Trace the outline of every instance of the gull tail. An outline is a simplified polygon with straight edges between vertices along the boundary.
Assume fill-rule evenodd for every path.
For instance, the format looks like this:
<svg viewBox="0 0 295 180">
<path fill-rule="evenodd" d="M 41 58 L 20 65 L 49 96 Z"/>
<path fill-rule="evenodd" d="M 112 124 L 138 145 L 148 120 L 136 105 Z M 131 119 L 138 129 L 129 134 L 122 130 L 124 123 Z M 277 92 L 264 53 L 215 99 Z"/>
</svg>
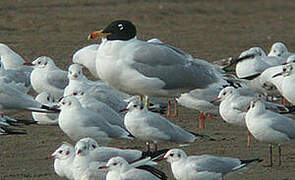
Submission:
<svg viewBox="0 0 295 180">
<path fill-rule="evenodd" d="M 264 160 L 262 159 L 257 158 L 255 159 L 245 160 L 241 160 L 240 159 L 241 163 L 240 165 L 233 168 L 232 171 L 232 172 L 235 171 L 239 170 L 249 165 L 249 164 L 262 162 Z"/>
<path fill-rule="evenodd" d="M 164 154 L 170 150 L 168 149 L 162 149 L 160 150 L 154 151 L 150 151 L 142 152 L 142 157 L 139 159 L 141 159 L 148 157 L 155 158 L 157 158 L 153 160 L 156 160 L 160 157 L 166 155 Z"/>
<path fill-rule="evenodd" d="M 204 135 L 196 133 L 189 131 L 188 132 L 196 136 L 197 137 L 211 141 L 215 141 L 215 139 L 207 135 Z"/>
<path fill-rule="evenodd" d="M 164 172 L 159 170 L 154 167 L 146 165 L 142 165 L 144 166 L 140 166 L 136 168 L 140 169 L 145 170 L 150 172 L 151 173 L 155 176 L 159 178 L 161 180 L 167 180 L 168 178 L 168 177 Z"/>
<path fill-rule="evenodd" d="M 25 130 L 12 129 L 7 127 L 1 126 L 0 129 L 0 135 L 16 135 L 27 134 Z"/>
</svg>

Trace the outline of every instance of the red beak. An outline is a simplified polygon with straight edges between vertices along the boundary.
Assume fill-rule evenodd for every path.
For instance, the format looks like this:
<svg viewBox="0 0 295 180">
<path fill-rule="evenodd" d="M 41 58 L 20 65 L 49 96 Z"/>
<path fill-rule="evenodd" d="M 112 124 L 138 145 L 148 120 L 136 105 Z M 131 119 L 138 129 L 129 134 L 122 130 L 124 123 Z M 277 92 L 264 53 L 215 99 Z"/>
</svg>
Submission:
<svg viewBox="0 0 295 180">
<path fill-rule="evenodd" d="M 29 62 L 26 62 L 22 65 L 30 66 L 34 66 L 35 65 Z"/>
<path fill-rule="evenodd" d="M 52 155 L 50 155 L 44 159 L 46 159 L 46 160 L 50 159 L 54 159 L 56 157 Z"/>
<path fill-rule="evenodd" d="M 126 107 L 125 109 L 121 109 L 120 112 L 125 112 L 129 110 L 127 109 Z"/>
<path fill-rule="evenodd" d="M 101 166 L 97 169 L 108 169 L 110 167 L 106 166 Z"/>
<path fill-rule="evenodd" d="M 218 98 L 218 97 L 214 99 L 210 102 L 216 102 L 221 100 L 221 98 Z"/>
</svg>

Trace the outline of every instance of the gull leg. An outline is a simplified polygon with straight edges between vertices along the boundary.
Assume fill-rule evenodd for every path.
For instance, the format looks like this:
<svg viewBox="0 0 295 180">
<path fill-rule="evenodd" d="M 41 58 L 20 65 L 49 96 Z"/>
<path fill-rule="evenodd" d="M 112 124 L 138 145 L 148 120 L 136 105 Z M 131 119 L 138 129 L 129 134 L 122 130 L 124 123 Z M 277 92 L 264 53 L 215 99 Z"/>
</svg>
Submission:
<svg viewBox="0 0 295 180">
<path fill-rule="evenodd" d="M 273 163 L 272 158 L 272 146 L 270 143 L 269 147 L 269 151 L 270 159 L 269 157 L 270 161 L 270 164 L 269 165 L 265 165 L 265 167 L 272 167 Z"/>
<path fill-rule="evenodd" d="M 207 120 L 212 120 L 212 118 L 211 114 L 207 114 Z"/>
<path fill-rule="evenodd" d="M 174 100 L 174 113 L 170 116 L 173 117 L 177 117 L 178 116 L 178 112 L 177 101 L 175 97 Z"/>
<path fill-rule="evenodd" d="M 282 146 L 278 145 L 279 159 L 279 167 L 281 164 L 281 147 Z"/>
<path fill-rule="evenodd" d="M 205 115 L 202 111 L 199 116 L 199 129 L 204 129 L 205 124 L 204 126 L 205 116 Z"/>
<path fill-rule="evenodd" d="M 141 95 L 139 95 L 139 101 L 142 102 L 143 102 L 143 96 Z"/>
<path fill-rule="evenodd" d="M 149 97 L 147 96 L 145 96 L 145 105 L 148 110 L 150 106 L 150 104 Z"/>
<path fill-rule="evenodd" d="M 150 147 L 150 144 L 151 143 L 147 142 L 146 143 L 147 152 L 151 152 L 150 149 L 151 151 Z"/>
<path fill-rule="evenodd" d="M 171 115 L 171 103 L 169 99 L 168 102 L 168 107 L 166 117 L 170 117 Z"/>
<path fill-rule="evenodd" d="M 157 151 L 158 147 L 157 142 L 154 142 L 154 151 Z"/>
<path fill-rule="evenodd" d="M 248 133 L 247 140 L 247 147 L 250 148 L 250 146 L 251 134 L 249 130 L 246 131 L 248 132 L 247 135 Z"/>
</svg>

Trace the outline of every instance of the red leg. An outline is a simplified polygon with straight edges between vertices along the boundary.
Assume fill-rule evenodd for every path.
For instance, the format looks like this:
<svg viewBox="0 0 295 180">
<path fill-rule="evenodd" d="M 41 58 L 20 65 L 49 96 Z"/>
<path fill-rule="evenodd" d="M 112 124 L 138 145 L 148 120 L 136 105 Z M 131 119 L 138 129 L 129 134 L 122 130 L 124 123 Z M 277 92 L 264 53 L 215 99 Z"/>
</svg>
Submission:
<svg viewBox="0 0 295 180">
<path fill-rule="evenodd" d="M 204 125 L 205 117 L 206 117 L 204 113 L 202 111 L 199 116 L 199 129 L 204 129 Z"/>
<path fill-rule="evenodd" d="M 212 118 L 211 114 L 207 114 L 207 120 L 212 120 Z"/>
<path fill-rule="evenodd" d="M 248 134 L 247 139 L 247 147 L 250 148 L 250 146 L 251 134 L 249 130 L 247 130 Z"/>
<path fill-rule="evenodd" d="M 166 117 L 170 117 L 171 115 L 171 103 L 169 99 L 168 102 L 168 107 Z"/>
<path fill-rule="evenodd" d="M 175 97 L 174 100 L 174 113 L 170 116 L 173 117 L 177 117 L 178 116 L 178 112 L 177 101 Z"/>
</svg>

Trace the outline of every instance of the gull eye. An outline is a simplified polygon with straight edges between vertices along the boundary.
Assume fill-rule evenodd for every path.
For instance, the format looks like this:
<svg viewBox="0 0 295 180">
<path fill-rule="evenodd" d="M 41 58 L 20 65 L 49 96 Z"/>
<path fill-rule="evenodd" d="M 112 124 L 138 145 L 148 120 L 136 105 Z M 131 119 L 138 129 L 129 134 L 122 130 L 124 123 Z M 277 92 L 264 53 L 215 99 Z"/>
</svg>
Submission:
<svg viewBox="0 0 295 180">
<path fill-rule="evenodd" d="M 181 156 L 179 153 L 178 155 L 179 159 Z"/>
<path fill-rule="evenodd" d="M 83 149 L 86 149 L 88 147 L 84 146 Z"/>
<path fill-rule="evenodd" d="M 47 101 L 50 101 L 50 99 L 48 95 L 47 97 Z"/>
<path fill-rule="evenodd" d="M 119 163 L 114 163 L 111 165 L 115 166 Z"/>
<path fill-rule="evenodd" d="M 94 148 L 96 148 L 96 146 L 94 145 L 91 146 Z"/>
<path fill-rule="evenodd" d="M 68 151 L 67 150 L 66 155 L 69 155 L 70 152 Z"/>
<path fill-rule="evenodd" d="M 48 62 L 47 61 L 43 64 L 46 65 L 47 65 Z"/>
<path fill-rule="evenodd" d="M 77 92 L 74 92 L 73 95 L 76 96 L 77 94 Z"/>
<path fill-rule="evenodd" d="M 171 157 L 175 156 L 173 155 L 175 154 L 170 154 Z"/>
<path fill-rule="evenodd" d="M 39 64 L 41 64 L 41 61 L 36 62 Z"/>
<path fill-rule="evenodd" d="M 65 105 L 65 102 L 60 103 L 63 105 Z"/>
<path fill-rule="evenodd" d="M 59 150 L 58 153 L 62 154 L 63 151 L 61 150 Z"/>
<path fill-rule="evenodd" d="M 81 95 L 84 95 L 84 92 L 81 92 Z"/>
<path fill-rule="evenodd" d="M 224 92 L 223 95 L 226 95 L 226 92 Z"/>
<path fill-rule="evenodd" d="M 133 107 L 137 107 L 137 105 L 133 105 Z"/>
<path fill-rule="evenodd" d="M 277 50 L 273 50 L 274 54 L 276 51 Z"/>
</svg>

